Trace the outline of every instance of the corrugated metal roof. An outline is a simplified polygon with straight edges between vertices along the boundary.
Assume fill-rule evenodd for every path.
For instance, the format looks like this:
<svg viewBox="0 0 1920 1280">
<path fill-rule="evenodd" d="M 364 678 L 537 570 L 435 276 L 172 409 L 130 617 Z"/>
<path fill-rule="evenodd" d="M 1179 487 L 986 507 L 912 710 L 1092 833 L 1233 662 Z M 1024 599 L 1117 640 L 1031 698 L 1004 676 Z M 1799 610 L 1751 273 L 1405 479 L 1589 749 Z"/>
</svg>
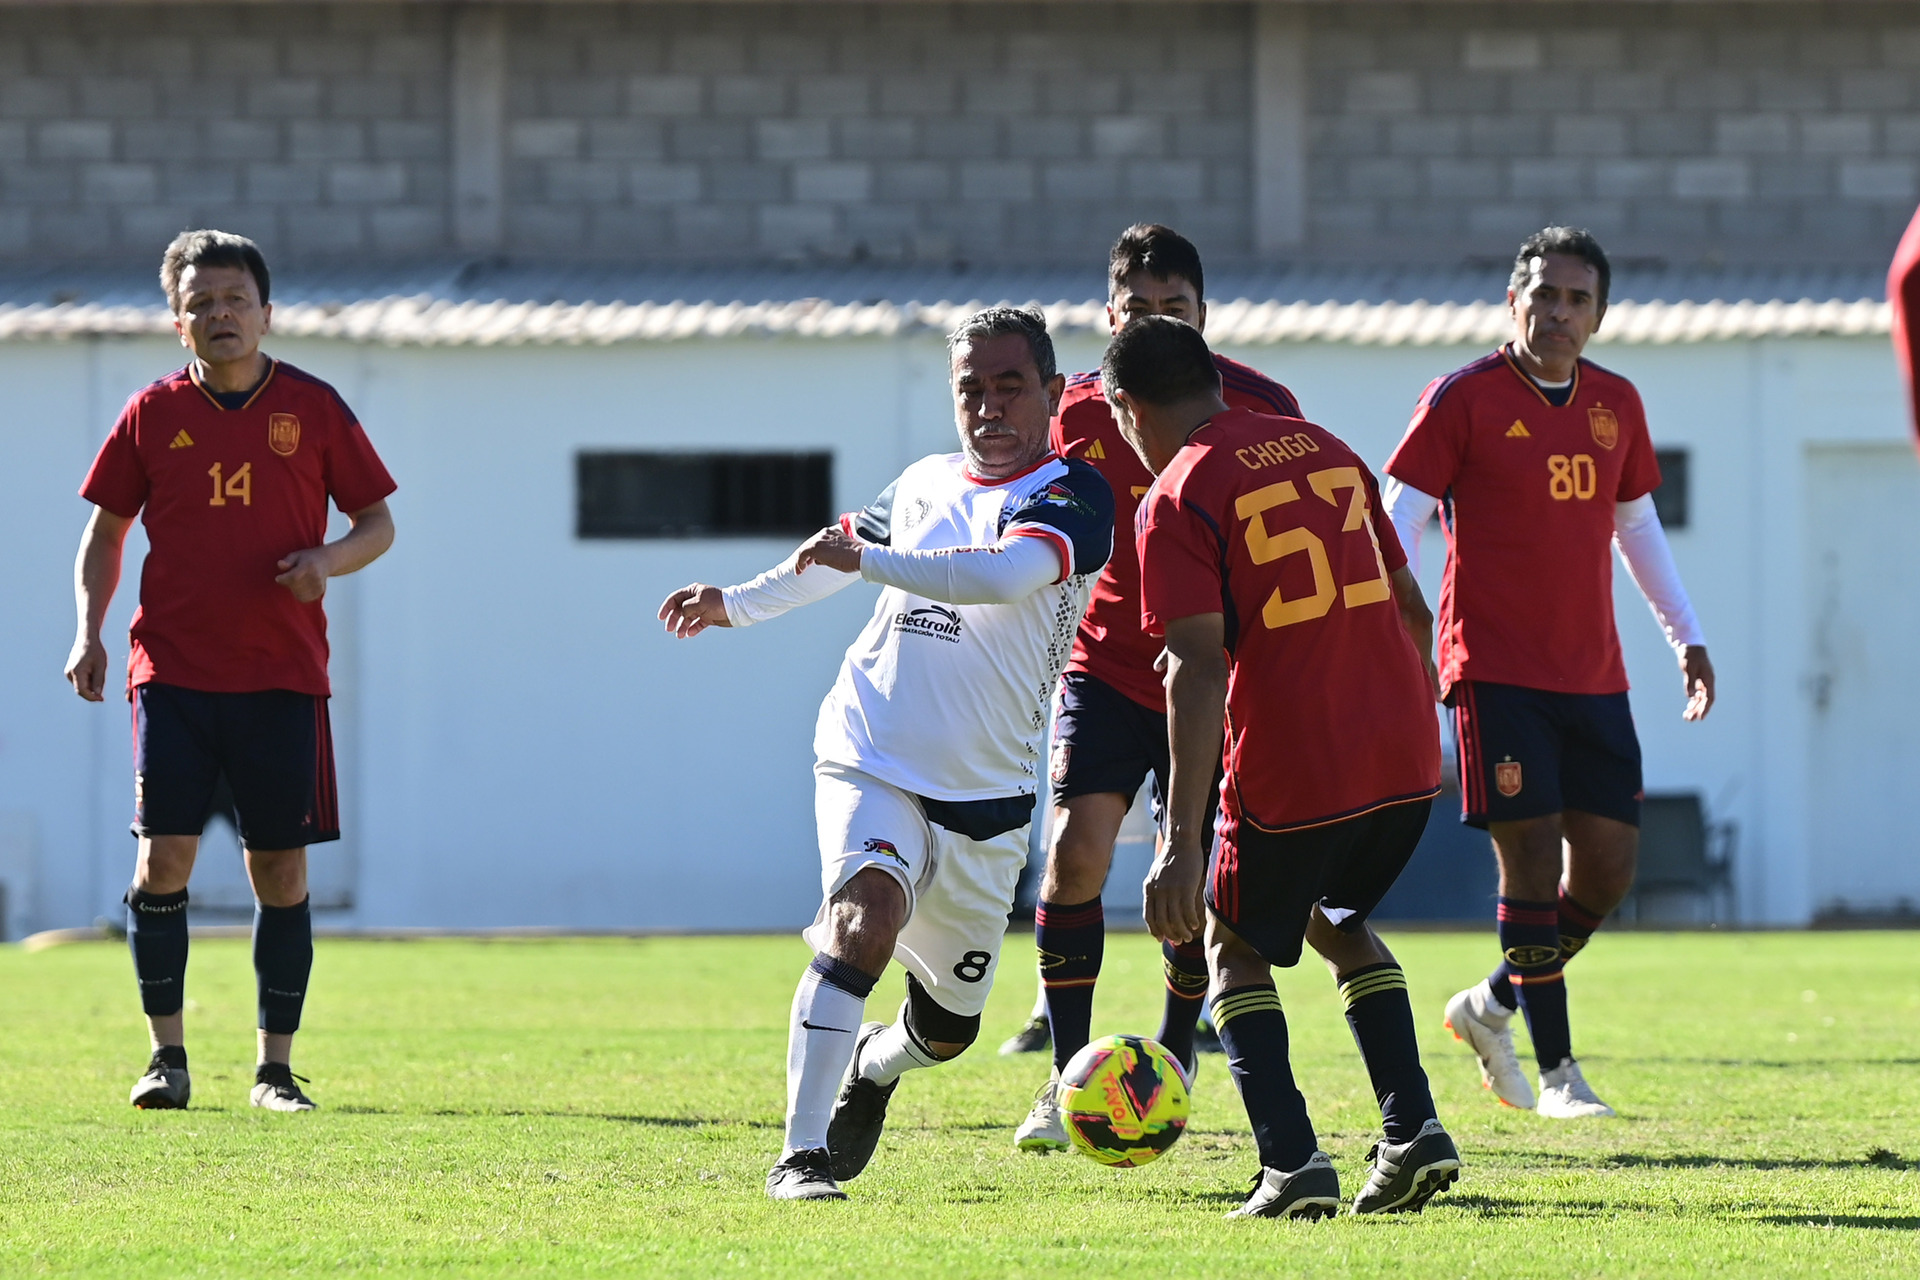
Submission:
<svg viewBox="0 0 1920 1280">
<path fill-rule="evenodd" d="M 921 329 L 945 331 L 971 310 L 992 301 L 1039 302 L 1058 330 L 1101 331 L 1106 326 L 1099 273 L 798 268 L 727 271 L 660 271 L 458 265 L 397 275 L 287 272 L 275 282 L 275 330 L 282 335 L 415 345 L 596 344 L 744 336 L 795 337 L 880 336 Z M 1386 345 L 1494 343 L 1509 331 L 1499 268 L 1454 270 L 1379 267 L 1221 271 L 1208 281 L 1210 338 L 1231 345 L 1325 342 Z M 1879 275 L 1844 270 L 1706 271 L 1625 270 L 1619 273 L 1602 341 L 1668 343 L 1771 337 L 1886 333 L 1890 324 Z M 113 274 L 77 275 L 51 269 L 0 277 L 0 341 L 170 332 L 152 279 Z"/>
</svg>

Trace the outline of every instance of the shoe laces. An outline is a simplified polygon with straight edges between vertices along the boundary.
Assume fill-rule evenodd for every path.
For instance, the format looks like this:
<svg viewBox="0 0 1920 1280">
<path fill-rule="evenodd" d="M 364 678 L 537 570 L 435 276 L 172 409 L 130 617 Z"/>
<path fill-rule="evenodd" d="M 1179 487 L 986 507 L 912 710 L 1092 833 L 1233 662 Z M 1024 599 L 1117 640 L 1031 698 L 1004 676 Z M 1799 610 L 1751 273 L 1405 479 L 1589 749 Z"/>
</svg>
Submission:
<svg viewBox="0 0 1920 1280">
<path fill-rule="evenodd" d="M 277 1089 L 286 1090 L 295 1090 L 295 1082 L 303 1083 L 311 1083 L 310 1079 L 292 1072 L 288 1064 L 273 1062 L 260 1064 L 255 1075 L 257 1082 L 267 1084 Z"/>
</svg>

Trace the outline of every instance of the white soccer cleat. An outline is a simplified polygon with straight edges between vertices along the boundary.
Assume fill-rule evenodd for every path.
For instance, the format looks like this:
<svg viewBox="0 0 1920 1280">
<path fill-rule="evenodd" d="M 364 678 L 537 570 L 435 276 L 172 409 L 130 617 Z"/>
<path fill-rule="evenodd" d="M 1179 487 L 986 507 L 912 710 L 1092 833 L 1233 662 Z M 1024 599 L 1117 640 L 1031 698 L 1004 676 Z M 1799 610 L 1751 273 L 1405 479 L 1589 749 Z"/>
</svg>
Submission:
<svg viewBox="0 0 1920 1280">
<path fill-rule="evenodd" d="M 291 1072 L 286 1063 L 260 1063 L 256 1069 L 256 1083 L 249 1094 L 252 1107 L 281 1112 L 302 1112 L 316 1110 L 316 1104 L 301 1091 L 299 1084 L 311 1082 Z"/>
<path fill-rule="evenodd" d="M 1027 1117 L 1016 1130 L 1015 1145 L 1021 1150 L 1043 1153 L 1070 1149 L 1071 1140 L 1065 1128 L 1059 1097 L 1059 1082 L 1057 1072 L 1041 1088 Z"/>
<path fill-rule="evenodd" d="M 1543 1117 L 1558 1119 L 1610 1118 L 1618 1114 L 1596 1095 L 1585 1079 L 1577 1061 L 1566 1057 L 1557 1067 L 1540 1075 L 1540 1098 L 1536 1110 Z"/>
<path fill-rule="evenodd" d="M 1457 993 L 1447 1004 L 1445 1025 L 1457 1039 L 1467 1044 L 1478 1056 L 1484 1086 L 1494 1092 L 1503 1104 L 1520 1109 L 1535 1109 L 1535 1095 L 1515 1053 L 1511 1031 L 1512 1014 L 1494 998 L 1489 983 L 1484 980 L 1475 986 Z"/>
<path fill-rule="evenodd" d="M 191 1096 L 191 1086 L 189 1073 L 185 1066 L 171 1066 L 162 1050 L 156 1049 L 146 1070 L 133 1087 L 130 1094 L 130 1104 L 139 1109 L 183 1109 L 187 1107 Z"/>
</svg>

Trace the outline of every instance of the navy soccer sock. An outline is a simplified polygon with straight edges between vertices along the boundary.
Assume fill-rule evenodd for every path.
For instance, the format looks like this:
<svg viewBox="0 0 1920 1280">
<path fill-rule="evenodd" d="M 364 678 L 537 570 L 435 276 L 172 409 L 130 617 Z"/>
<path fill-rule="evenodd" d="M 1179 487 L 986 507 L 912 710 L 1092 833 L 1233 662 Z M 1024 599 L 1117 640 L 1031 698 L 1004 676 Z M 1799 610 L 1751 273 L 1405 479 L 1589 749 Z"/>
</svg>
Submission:
<svg viewBox="0 0 1920 1280">
<path fill-rule="evenodd" d="M 1192 1057 L 1195 1027 L 1206 997 L 1209 978 L 1203 944 L 1195 941 L 1179 944 L 1163 942 L 1163 966 L 1166 990 L 1162 1022 L 1156 1039 L 1183 1065 Z"/>
<path fill-rule="evenodd" d="M 1563 964 L 1569 961 L 1585 947 L 1593 934 L 1604 922 L 1605 914 L 1594 912 L 1572 897 L 1563 881 L 1558 890 L 1558 931 Z"/>
<path fill-rule="evenodd" d="M 1369 1074 L 1380 1109 L 1386 1141 L 1397 1144 L 1412 1140 L 1426 1122 L 1437 1117 L 1428 1081 L 1420 1062 L 1415 1027 L 1404 972 L 1396 963 L 1385 963 L 1357 969 L 1338 982 L 1347 1020 Z"/>
<path fill-rule="evenodd" d="M 184 1005 L 184 985 L 189 949 L 187 914 L 188 892 L 184 890 L 171 894 L 153 894 L 134 888 L 126 894 L 128 939 L 145 1014 L 158 1017 L 180 1013 Z"/>
<path fill-rule="evenodd" d="M 1104 953 L 1104 913 L 1099 898 L 1081 904 L 1039 903 L 1036 910 L 1036 944 L 1040 954 L 1041 975 L 1052 1039 L 1053 1065 L 1059 1070 L 1089 1041 L 1093 994 Z"/>
<path fill-rule="evenodd" d="M 1263 1167 L 1291 1171 L 1301 1168 L 1319 1148 L 1312 1125 L 1290 1067 L 1287 1023 L 1273 984 L 1247 985 L 1220 993 L 1213 1001 L 1214 1022 L 1228 1057 L 1228 1065 L 1249 1117 Z"/>
<path fill-rule="evenodd" d="M 259 1027 L 271 1034 L 291 1034 L 298 1031 L 313 959 L 310 899 L 290 907 L 257 905 L 253 933 L 253 956 L 257 979 Z"/>
<path fill-rule="evenodd" d="M 1498 899 L 1498 929 L 1507 972 L 1519 998 L 1533 1042 L 1536 1059 L 1543 1070 L 1551 1070 L 1572 1053 L 1559 933 L 1558 904 L 1505 898 Z"/>
</svg>

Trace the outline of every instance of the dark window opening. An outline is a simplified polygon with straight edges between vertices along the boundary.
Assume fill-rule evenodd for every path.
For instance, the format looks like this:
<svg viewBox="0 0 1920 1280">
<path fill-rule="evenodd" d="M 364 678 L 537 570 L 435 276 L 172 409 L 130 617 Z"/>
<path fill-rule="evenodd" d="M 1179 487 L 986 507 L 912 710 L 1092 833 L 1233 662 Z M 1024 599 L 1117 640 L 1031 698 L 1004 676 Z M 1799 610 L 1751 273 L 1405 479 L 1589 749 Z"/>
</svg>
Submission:
<svg viewBox="0 0 1920 1280">
<path fill-rule="evenodd" d="M 576 458 L 578 538 L 687 538 L 733 536 L 805 536 L 833 521 L 831 452 L 770 452 L 706 453 L 581 451 Z"/>
<path fill-rule="evenodd" d="M 1681 448 L 1656 449 L 1656 458 L 1662 477 L 1662 483 L 1652 493 L 1657 513 L 1664 527 L 1671 529 L 1687 527 L 1689 515 L 1689 450 Z"/>
</svg>

